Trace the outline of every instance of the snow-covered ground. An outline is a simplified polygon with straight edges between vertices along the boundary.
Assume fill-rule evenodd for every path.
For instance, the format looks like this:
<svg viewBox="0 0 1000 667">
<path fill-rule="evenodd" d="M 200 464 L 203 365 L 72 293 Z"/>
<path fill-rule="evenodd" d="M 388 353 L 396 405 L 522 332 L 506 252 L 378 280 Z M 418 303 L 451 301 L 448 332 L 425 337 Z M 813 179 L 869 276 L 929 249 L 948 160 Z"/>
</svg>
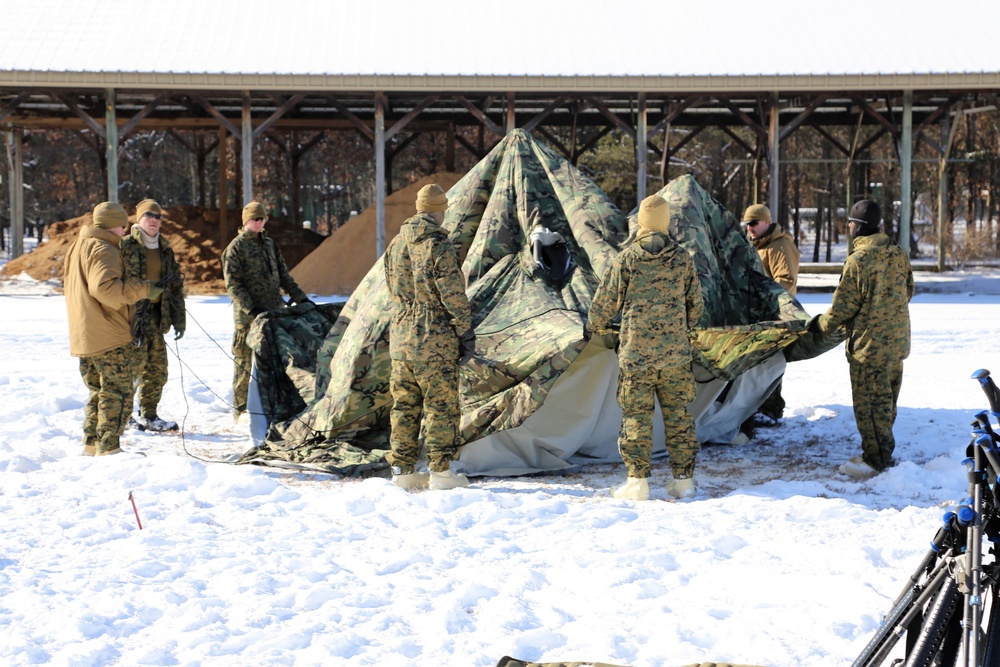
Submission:
<svg viewBox="0 0 1000 667">
<path fill-rule="evenodd" d="M 863 484 L 838 475 L 836 465 L 860 451 L 852 414 L 848 370 L 842 347 L 813 360 L 790 364 L 785 375 L 786 423 L 745 446 L 706 446 L 699 455 L 695 499 L 665 502 L 666 464 L 654 465 L 654 502 L 636 503 L 611 499 L 606 489 L 625 475 L 620 465 L 600 465 L 560 475 L 476 479 L 467 491 L 406 493 L 382 478 L 346 479 L 224 463 L 249 443 L 229 415 L 231 307 L 227 297 L 190 297 L 188 334 L 176 345 L 160 415 L 183 423 L 180 434 L 126 433 L 125 448 L 144 453 L 99 459 L 79 457 L 85 388 L 68 350 L 65 304 L 53 285 L 28 279 L 0 282 L 0 663 L 11 665 L 381 665 L 493 666 L 504 655 L 537 661 L 590 660 L 641 667 L 676 666 L 711 660 L 780 667 L 848 665 L 858 655 L 918 562 L 946 510 L 967 494 L 964 458 L 972 416 L 987 404 L 971 373 L 982 366 L 1000 372 L 996 337 L 1000 322 L 1000 271 L 917 275 L 918 293 L 912 302 L 913 346 L 905 367 L 896 431 L 898 466 Z M 806 291 L 799 299 L 811 314 L 829 306 L 830 292 Z M 835 284 L 836 276 L 803 276 L 802 284 L 817 290 Z"/>
</svg>

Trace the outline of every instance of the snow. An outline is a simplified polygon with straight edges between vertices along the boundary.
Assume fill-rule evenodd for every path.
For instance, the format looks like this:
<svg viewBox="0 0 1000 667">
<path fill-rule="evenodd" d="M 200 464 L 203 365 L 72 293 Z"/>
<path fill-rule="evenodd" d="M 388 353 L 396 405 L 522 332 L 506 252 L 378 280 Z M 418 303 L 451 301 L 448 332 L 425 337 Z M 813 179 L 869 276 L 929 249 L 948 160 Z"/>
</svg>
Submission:
<svg viewBox="0 0 1000 667">
<path fill-rule="evenodd" d="M 590 660 L 645 667 L 712 661 L 790 667 L 849 664 L 860 652 L 925 552 L 944 512 L 966 496 L 965 452 L 973 415 L 988 406 L 972 371 L 997 366 L 995 338 L 1000 320 L 1000 270 L 916 274 L 918 293 L 912 300 L 913 346 L 905 367 L 896 428 L 898 466 L 864 483 L 837 474 L 836 465 L 861 451 L 852 415 L 848 367 L 841 347 L 816 359 L 790 364 L 785 375 L 786 423 L 745 446 L 706 446 L 698 456 L 698 496 L 678 503 L 665 500 L 666 463 L 654 463 L 652 502 L 638 503 L 610 499 L 607 488 L 625 476 L 621 465 L 595 466 L 560 475 L 475 479 L 468 490 L 407 493 L 382 478 L 348 479 L 226 463 L 248 445 L 247 433 L 229 415 L 231 306 L 227 297 L 189 297 L 189 333 L 176 344 L 160 415 L 183 424 L 179 434 L 126 433 L 124 446 L 140 454 L 94 459 L 79 456 L 85 389 L 69 350 L 64 301 L 53 285 L 23 278 L 1 283 L 0 448 L 0 663 L 7 665 L 432 665 L 493 666 L 504 655 L 535 661 Z M 808 291 L 799 300 L 814 315 L 830 306 L 830 292 Z M 837 277 L 805 274 L 802 285 L 833 286 Z"/>
</svg>

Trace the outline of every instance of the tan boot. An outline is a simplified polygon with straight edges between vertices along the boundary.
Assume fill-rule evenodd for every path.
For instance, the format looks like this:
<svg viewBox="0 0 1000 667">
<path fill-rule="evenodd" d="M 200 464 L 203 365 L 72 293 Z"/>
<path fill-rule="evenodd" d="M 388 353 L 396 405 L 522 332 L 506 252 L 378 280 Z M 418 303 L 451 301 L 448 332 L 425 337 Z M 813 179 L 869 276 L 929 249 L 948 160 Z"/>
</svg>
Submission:
<svg viewBox="0 0 1000 667">
<path fill-rule="evenodd" d="M 84 445 L 81 455 L 84 456 L 92 457 L 96 455 L 96 445 Z"/>
<path fill-rule="evenodd" d="M 649 499 L 649 486 L 647 478 L 628 477 L 625 483 L 613 488 L 611 492 L 612 497 L 619 499 L 624 499 L 640 501 L 644 501 Z"/>
<path fill-rule="evenodd" d="M 428 473 L 424 472 L 409 472 L 411 473 L 393 475 L 391 480 L 394 485 L 407 490 L 411 490 L 426 489 L 428 485 L 429 477 Z"/>
<path fill-rule="evenodd" d="M 683 477 L 669 481 L 666 488 L 668 496 L 678 499 L 686 499 L 694 496 L 696 491 L 694 482 L 692 477 Z"/>
<path fill-rule="evenodd" d="M 431 471 L 430 474 L 429 486 L 430 490 L 445 490 L 468 487 L 470 482 L 465 475 L 459 473 L 455 473 L 450 470 L 439 472 Z"/>
<path fill-rule="evenodd" d="M 117 446 L 113 448 L 106 450 L 100 450 L 96 451 L 95 456 L 99 457 L 104 456 L 110 456 L 120 454 L 124 451 L 119 447 Z"/>
</svg>

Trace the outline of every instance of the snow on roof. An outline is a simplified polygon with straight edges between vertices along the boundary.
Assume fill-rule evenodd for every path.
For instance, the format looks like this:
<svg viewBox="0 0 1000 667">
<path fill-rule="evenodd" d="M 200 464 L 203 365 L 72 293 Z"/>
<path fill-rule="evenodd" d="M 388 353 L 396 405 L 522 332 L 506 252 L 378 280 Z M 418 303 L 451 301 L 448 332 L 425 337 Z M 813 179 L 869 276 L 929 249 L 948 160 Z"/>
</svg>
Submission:
<svg viewBox="0 0 1000 667">
<path fill-rule="evenodd" d="M 768 75 L 1000 73 L 1000 51 L 992 33 L 1000 23 L 1000 3 L 993 0 L 842 0 L 835 2 L 816 0 L 615 0 L 509 0 L 477 3 L 472 0 L 426 0 L 414 4 L 393 0 L 244 0 L 236 4 L 219 0 L 0 0 L 5 35 L 0 42 L 0 71 L 356 75 L 585 76 L 753 76 Z"/>
</svg>

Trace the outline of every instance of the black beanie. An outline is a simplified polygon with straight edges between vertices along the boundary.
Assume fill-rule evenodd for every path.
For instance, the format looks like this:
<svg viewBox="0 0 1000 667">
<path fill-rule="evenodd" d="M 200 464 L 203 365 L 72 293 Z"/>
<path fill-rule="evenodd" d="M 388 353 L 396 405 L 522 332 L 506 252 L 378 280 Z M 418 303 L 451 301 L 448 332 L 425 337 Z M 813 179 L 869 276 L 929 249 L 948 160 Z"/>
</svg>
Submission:
<svg viewBox="0 0 1000 667">
<path fill-rule="evenodd" d="M 874 200 L 859 200 L 852 207 L 848 219 L 851 222 L 858 223 L 859 226 L 856 231 L 856 236 L 864 236 L 874 234 L 878 232 L 882 217 L 880 206 Z"/>
</svg>

